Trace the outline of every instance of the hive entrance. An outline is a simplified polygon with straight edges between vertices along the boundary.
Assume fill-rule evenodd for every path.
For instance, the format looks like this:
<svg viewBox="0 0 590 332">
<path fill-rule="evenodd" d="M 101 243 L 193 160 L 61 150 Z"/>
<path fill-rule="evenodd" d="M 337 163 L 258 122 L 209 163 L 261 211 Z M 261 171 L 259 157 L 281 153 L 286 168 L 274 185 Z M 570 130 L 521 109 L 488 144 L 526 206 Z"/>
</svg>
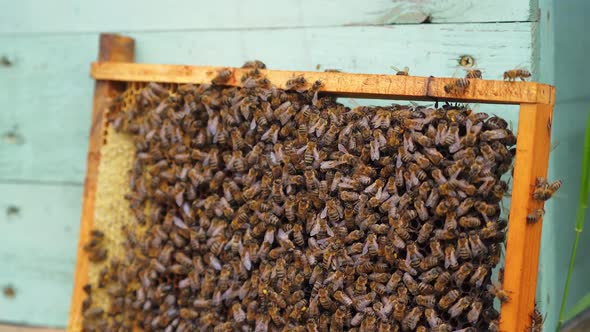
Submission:
<svg viewBox="0 0 590 332">
<path fill-rule="evenodd" d="M 241 86 L 131 84 L 108 116 L 111 124 L 101 163 L 95 227 L 106 232 L 110 257 L 118 257 L 118 261 L 90 267 L 93 303 L 87 309 L 86 329 L 137 325 L 147 330 L 211 328 L 290 329 L 378 329 L 388 330 L 494 328 L 498 315 L 492 305 L 496 289 L 491 282 L 491 270 L 499 261 L 506 223 L 500 219 L 499 202 L 508 186 L 499 178 L 511 168 L 515 139 L 504 120 L 458 106 L 445 105 L 439 109 L 409 105 L 347 108 L 331 97 L 317 94 L 315 82 L 291 81 L 289 91 L 277 89 L 254 69 L 243 80 Z M 113 172 L 113 159 L 125 166 Z M 120 169 L 131 169 L 130 179 Z M 104 288 L 97 287 L 103 273 Z"/>
</svg>

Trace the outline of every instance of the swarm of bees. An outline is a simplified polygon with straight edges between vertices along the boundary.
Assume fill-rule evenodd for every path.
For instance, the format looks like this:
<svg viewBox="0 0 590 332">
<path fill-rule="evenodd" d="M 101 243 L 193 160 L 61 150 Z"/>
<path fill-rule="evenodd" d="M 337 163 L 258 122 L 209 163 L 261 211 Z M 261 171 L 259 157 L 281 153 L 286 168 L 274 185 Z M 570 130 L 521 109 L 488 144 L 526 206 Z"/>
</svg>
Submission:
<svg viewBox="0 0 590 332">
<path fill-rule="evenodd" d="M 241 78 L 241 87 L 218 86 L 232 74 L 220 72 L 213 85 L 171 85 L 147 84 L 139 91 L 125 92 L 133 95 L 133 103 L 114 103 L 108 116 L 115 129 L 132 136 L 137 153 L 130 177 L 130 192 L 126 195 L 137 223 L 148 230 L 139 235 L 129 225 L 124 229 L 127 257 L 115 257 L 105 264 L 100 283 L 91 290 L 106 289 L 111 301 L 108 309 L 92 305 L 89 285 L 84 309 L 85 331 L 130 331 L 135 325 L 146 331 L 240 330 L 247 331 L 467 331 L 498 330 L 499 313 L 493 308 L 494 297 L 507 302 L 511 297 L 491 277 L 491 271 L 500 261 L 507 223 L 500 215 L 500 202 L 509 186 L 500 177 L 512 168 L 516 139 L 505 120 L 458 105 L 447 104 L 440 108 L 407 105 L 347 108 L 331 97 L 318 94 L 322 82 L 308 83 L 304 77 L 294 77 L 284 90 L 278 89 L 261 74 L 264 64 L 250 61 L 251 72 Z"/>
</svg>

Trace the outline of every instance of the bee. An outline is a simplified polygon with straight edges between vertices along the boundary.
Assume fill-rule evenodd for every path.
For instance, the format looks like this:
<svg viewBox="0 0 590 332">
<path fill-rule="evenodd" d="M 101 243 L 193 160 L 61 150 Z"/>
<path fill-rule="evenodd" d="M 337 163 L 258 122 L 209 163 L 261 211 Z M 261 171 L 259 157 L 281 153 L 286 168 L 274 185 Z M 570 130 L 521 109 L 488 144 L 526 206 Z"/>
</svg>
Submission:
<svg viewBox="0 0 590 332">
<path fill-rule="evenodd" d="M 438 316 L 436 310 L 431 308 L 426 308 L 424 312 L 424 315 L 428 323 L 431 328 L 436 328 L 440 325 L 442 321 Z"/>
<path fill-rule="evenodd" d="M 503 80 L 514 81 L 518 78 L 522 81 L 526 81 L 526 77 L 527 78 L 531 77 L 531 73 L 528 70 L 524 69 L 513 69 L 504 72 L 503 76 Z"/>
<path fill-rule="evenodd" d="M 510 295 L 509 297 L 508 292 L 502 289 L 500 284 L 496 282 L 491 283 L 493 284 L 487 286 L 487 290 L 494 296 L 499 300 L 504 303 L 504 302 L 508 302 L 510 299 Z"/>
<path fill-rule="evenodd" d="M 470 79 L 482 79 L 482 71 L 478 69 L 470 69 L 465 71 L 468 73 L 466 73 L 465 78 Z"/>
<path fill-rule="evenodd" d="M 474 300 L 471 304 L 471 308 L 470 310 L 467 314 L 467 321 L 472 324 L 473 324 L 477 323 L 481 314 L 483 308 L 483 304 L 482 302 L 478 300 Z"/>
<path fill-rule="evenodd" d="M 452 276 L 454 281 L 457 286 L 461 287 L 463 283 L 471 273 L 473 269 L 473 265 L 471 263 L 467 262 L 467 263 L 462 264 L 459 269 L 455 272 L 454 272 Z"/>
<path fill-rule="evenodd" d="M 227 68 L 224 68 L 217 71 L 217 75 L 216 76 L 212 81 L 213 84 L 220 85 L 227 83 L 231 78 L 233 73 L 231 69 Z"/>
<path fill-rule="evenodd" d="M 401 271 L 397 270 L 399 271 L 394 272 L 389 279 L 386 284 L 386 291 L 389 293 L 393 292 L 398 285 L 402 279 L 403 275 Z"/>
<path fill-rule="evenodd" d="M 332 316 L 331 322 L 330 324 L 330 328 L 336 330 L 342 330 L 344 325 L 346 316 L 348 311 L 347 312 L 346 308 L 341 306 L 342 307 L 338 307 Z"/>
<path fill-rule="evenodd" d="M 288 90 L 295 90 L 299 92 L 300 92 L 304 91 L 307 84 L 307 82 L 303 76 L 299 76 L 288 80 L 285 84 L 285 88 Z"/>
<path fill-rule="evenodd" d="M 469 244 L 468 238 L 466 234 L 462 232 L 459 235 L 457 246 L 457 250 L 459 257 L 463 260 L 467 260 L 471 258 L 472 254 Z"/>
<path fill-rule="evenodd" d="M 415 298 L 416 304 L 428 308 L 434 308 L 434 307 L 436 303 L 436 299 L 434 295 L 417 295 Z"/>
<path fill-rule="evenodd" d="M 421 243 L 423 243 L 427 241 L 430 237 L 430 235 L 434 228 L 433 224 L 431 222 L 427 222 L 423 224 L 418 233 L 418 236 L 416 242 Z"/>
<path fill-rule="evenodd" d="M 405 303 L 400 301 L 396 301 L 395 303 L 394 301 L 393 314 L 393 318 L 397 321 L 401 322 L 404 318 L 406 315 L 406 305 Z"/>
<path fill-rule="evenodd" d="M 412 294 L 416 294 L 418 291 L 418 283 L 410 274 L 406 272 L 403 276 L 402 279 L 404 283 L 407 288 Z"/>
<path fill-rule="evenodd" d="M 488 250 L 484 243 L 481 240 L 478 233 L 477 232 L 473 230 L 469 232 L 469 244 L 471 248 L 474 257 L 480 257 L 485 256 L 488 252 Z"/>
<path fill-rule="evenodd" d="M 459 298 L 460 294 L 459 290 L 454 289 L 452 290 L 451 290 L 442 297 L 439 301 L 438 305 L 440 308 L 445 310 L 451 306 Z"/>
<path fill-rule="evenodd" d="M 461 227 L 468 228 L 476 228 L 480 226 L 481 225 L 481 221 L 479 218 L 471 216 L 465 216 L 460 218 L 459 219 L 459 224 Z"/>
<path fill-rule="evenodd" d="M 461 78 L 454 81 L 444 86 L 444 91 L 449 94 L 462 94 L 466 91 L 470 84 L 470 83 L 469 79 L 465 78 Z"/>
<path fill-rule="evenodd" d="M 471 297 L 467 296 L 459 299 L 448 311 L 451 316 L 451 318 L 453 318 L 463 313 L 463 311 L 467 309 L 470 305 L 472 301 Z"/>
<path fill-rule="evenodd" d="M 266 66 L 262 61 L 258 60 L 250 60 L 252 61 L 247 61 L 243 64 L 241 68 L 264 69 L 266 69 Z"/>
<path fill-rule="evenodd" d="M 423 313 L 423 309 L 422 308 L 418 306 L 419 307 L 415 307 L 409 311 L 402 321 L 402 329 L 407 331 L 408 330 L 414 330 L 416 327 Z"/>
<path fill-rule="evenodd" d="M 531 320 L 531 325 L 527 331 L 536 332 L 542 332 L 543 326 L 544 321 L 545 319 L 537 307 L 537 305 L 535 302 L 535 306 L 534 311 L 530 314 Z"/>
<path fill-rule="evenodd" d="M 480 288 L 484 281 L 488 273 L 488 268 L 484 265 L 480 265 L 476 270 L 471 277 L 469 281 L 470 284 L 474 285 L 478 288 Z"/>
<path fill-rule="evenodd" d="M 353 302 L 353 300 L 346 294 L 343 291 L 339 290 L 333 294 L 334 299 L 339 302 L 343 305 L 347 307 L 348 307 L 352 306 Z"/>
<path fill-rule="evenodd" d="M 415 243 L 408 243 L 406 247 L 407 254 L 406 257 L 406 264 L 407 264 L 413 267 L 417 267 L 420 263 L 421 261 L 424 257 L 419 251 Z"/>
<path fill-rule="evenodd" d="M 537 178 L 537 181 L 535 189 L 533 193 L 533 199 L 541 201 L 545 201 L 551 198 L 560 188 L 562 184 L 562 180 L 557 180 L 549 184 L 545 180 L 541 178 Z"/>
<path fill-rule="evenodd" d="M 448 268 L 457 269 L 458 267 L 458 263 L 456 255 L 456 251 L 455 247 L 451 245 L 447 245 L 445 248 L 445 253 L 444 251 L 445 257 L 445 268 L 448 269 Z"/>
<path fill-rule="evenodd" d="M 401 70 L 396 67 L 392 66 L 391 65 L 391 69 L 393 69 L 396 73 L 396 75 L 401 76 L 408 76 L 409 74 L 409 68 L 407 66 L 402 69 Z"/>
</svg>

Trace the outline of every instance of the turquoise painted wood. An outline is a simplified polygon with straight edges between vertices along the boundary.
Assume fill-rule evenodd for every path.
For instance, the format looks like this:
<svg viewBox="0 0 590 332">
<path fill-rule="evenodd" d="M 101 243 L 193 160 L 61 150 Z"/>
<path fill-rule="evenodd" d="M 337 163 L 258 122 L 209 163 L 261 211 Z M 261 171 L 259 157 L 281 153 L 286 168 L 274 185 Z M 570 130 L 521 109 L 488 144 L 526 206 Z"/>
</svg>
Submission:
<svg viewBox="0 0 590 332">
<path fill-rule="evenodd" d="M 428 19 L 435 23 L 494 22 L 519 22 L 530 21 L 536 14 L 535 6 L 531 6 L 528 0 L 454 0 L 450 1 L 430 0 L 417 1 L 397 0 L 358 1 L 354 0 L 331 1 L 327 0 L 289 0 L 285 1 L 267 0 L 240 1 L 232 0 L 219 0 L 203 3 L 190 0 L 177 0 L 169 4 L 157 0 L 105 1 L 88 1 L 66 0 L 53 1 L 35 0 L 0 0 L 0 33 L 58 33 L 116 31 L 158 31 L 211 29 L 224 30 L 234 29 L 275 28 L 329 27 L 348 25 L 374 25 L 408 23 L 420 23 Z"/>
<path fill-rule="evenodd" d="M 0 295 L 0 321 L 6 321 L 36 325 L 57 326 L 64 326 L 67 320 L 69 299 L 71 293 L 79 224 L 79 213 L 83 189 L 79 186 L 26 184 L 0 184 L 0 288 L 10 285 L 14 287 L 16 295 L 12 300 Z"/>
<path fill-rule="evenodd" d="M 309 70 L 332 68 L 353 72 L 381 73 L 390 72 L 389 66 L 409 66 L 411 75 L 462 76 L 456 62 L 461 55 L 472 55 L 487 78 L 499 79 L 504 70 L 518 65 L 536 69 L 540 51 L 536 35 L 539 30 L 536 1 L 520 0 L 377 1 L 366 4 L 351 0 L 334 2 L 305 0 L 282 2 L 259 0 L 249 2 L 247 10 L 236 0 L 219 0 L 198 7 L 186 0 L 180 0 L 173 6 L 153 1 L 105 1 L 100 3 L 61 0 L 50 2 L 28 0 L 18 1 L 0 0 L 0 57 L 4 55 L 14 63 L 11 67 L 0 66 L 0 207 L 0 280 L 0 286 L 9 282 L 17 287 L 17 297 L 9 302 L 0 297 L 0 321 L 65 327 L 72 284 L 89 124 L 92 101 L 93 83 L 88 74 L 89 64 L 96 59 L 98 31 L 126 31 L 137 40 L 137 62 L 225 65 L 239 66 L 246 60 L 256 58 L 264 60 L 270 68 Z M 516 107 L 484 107 L 480 110 L 508 116 L 516 127 Z M 427 15 L 437 24 L 388 24 L 422 22 Z M 17 207 L 21 213 L 15 215 L 11 206 Z M 168 19 L 173 11 L 176 19 Z"/>
<path fill-rule="evenodd" d="M 556 324 L 568 267 L 571 248 L 573 244 L 575 216 L 579 194 L 579 183 L 585 127 L 585 122 L 590 109 L 590 90 L 586 81 L 590 74 L 590 70 L 587 65 L 587 55 L 590 50 L 590 37 L 583 32 L 590 30 L 590 25 L 585 14 L 590 11 L 590 2 L 582 0 L 555 1 L 551 15 L 541 15 L 541 19 L 548 20 L 550 25 L 554 28 L 555 50 L 552 66 L 555 83 L 557 87 L 556 102 L 553 124 L 553 142 L 558 145 L 552 153 L 550 164 L 550 176 L 564 180 L 562 188 L 553 200 L 548 202 L 549 219 L 545 222 L 543 244 L 544 261 L 551 275 L 544 284 L 546 291 L 542 299 L 549 314 L 547 323 L 548 331 L 552 331 Z M 587 227 L 582 234 L 575 265 L 568 303 L 568 309 L 590 291 L 589 277 L 590 273 L 590 233 Z M 590 223 L 590 217 L 586 215 L 586 226 Z"/>
</svg>

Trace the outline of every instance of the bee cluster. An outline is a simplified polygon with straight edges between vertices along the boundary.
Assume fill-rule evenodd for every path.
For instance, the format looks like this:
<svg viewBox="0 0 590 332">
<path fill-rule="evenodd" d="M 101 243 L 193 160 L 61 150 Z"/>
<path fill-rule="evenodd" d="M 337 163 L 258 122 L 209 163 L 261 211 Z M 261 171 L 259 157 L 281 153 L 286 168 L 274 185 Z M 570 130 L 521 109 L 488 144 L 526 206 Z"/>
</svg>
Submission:
<svg viewBox="0 0 590 332">
<path fill-rule="evenodd" d="M 260 62 L 250 62 L 251 71 L 241 79 L 241 87 L 224 87 L 217 85 L 162 85 L 151 83 L 129 93 L 134 97 L 117 100 L 110 113 L 110 120 L 115 129 L 132 136 L 137 152 L 130 178 L 130 192 L 126 195 L 141 232 L 134 232 L 129 224 L 125 229 L 126 258 L 112 258 L 102 274 L 100 288 L 106 288 L 111 305 L 103 310 L 89 303 L 84 308 L 84 330 L 130 330 L 135 325 L 147 331 L 237 330 L 250 331 L 286 330 L 291 331 L 454 331 L 497 330 L 499 313 L 493 308 L 493 299 L 508 300 L 508 295 L 491 280 L 491 270 L 499 263 L 507 222 L 500 218 L 500 203 L 508 186 L 500 177 L 511 168 L 516 140 L 505 120 L 455 104 L 436 108 L 411 105 L 347 108 L 331 97 L 317 94 L 322 82 L 308 83 L 302 76 L 291 79 L 284 91 L 273 86 L 257 68 L 265 68 Z M 213 82 L 222 84 L 232 75 L 222 70 Z"/>
</svg>

